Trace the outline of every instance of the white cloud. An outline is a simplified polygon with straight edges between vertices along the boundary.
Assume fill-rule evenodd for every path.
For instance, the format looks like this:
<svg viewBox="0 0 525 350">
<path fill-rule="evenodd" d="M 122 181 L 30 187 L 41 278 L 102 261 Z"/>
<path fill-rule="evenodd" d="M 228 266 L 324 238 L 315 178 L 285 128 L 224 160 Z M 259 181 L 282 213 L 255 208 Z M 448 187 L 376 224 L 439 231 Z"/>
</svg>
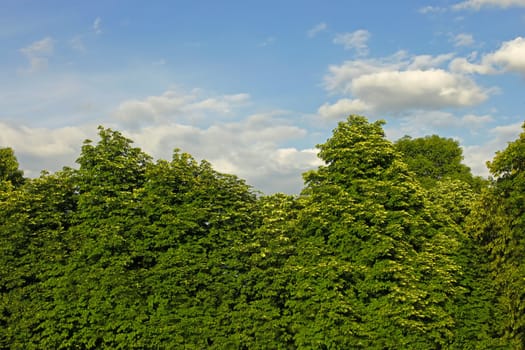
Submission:
<svg viewBox="0 0 525 350">
<path fill-rule="evenodd" d="M 482 8 L 489 7 L 504 8 L 504 9 L 512 7 L 525 7 L 525 0 L 467 0 L 456 4 L 451 7 L 455 10 L 462 10 L 466 9 L 475 10 L 481 10 Z"/>
<path fill-rule="evenodd" d="M 371 110 L 371 106 L 368 105 L 362 101 L 357 99 L 352 100 L 350 99 L 344 98 L 339 100 L 333 104 L 326 103 L 321 106 L 318 110 L 318 114 L 322 117 L 328 119 L 342 119 L 347 116 L 353 114 L 364 114 Z"/>
<path fill-rule="evenodd" d="M 324 85 L 327 90 L 332 93 L 351 93 L 351 85 L 353 79 L 359 76 L 369 74 L 380 71 L 385 71 L 401 69 L 403 65 L 398 58 L 404 57 L 404 53 L 398 53 L 394 59 L 386 59 L 382 60 L 376 59 L 356 60 L 346 61 L 340 65 L 332 65 L 328 67 L 329 72 L 324 78 Z"/>
<path fill-rule="evenodd" d="M 375 104 L 376 108 L 384 111 L 395 110 L 399 111 L 409 108 L 428 108 L 459 107 L 476 105 L 484 101 L 487 97 L 486 93 L 479 89 L 473 81 L 467 78 L 450 73 L 436 68 L 435 70 L 424 70 L 381 72 L 360 76 L 352 81 L 352 93 L 357 97 Z"/>
<path fill-rule="evenodd" d="M 114 114 L 115 117 L 120 121 L 125 123 L 148 122 L 156 121 L 162 117 L 169 115 L 173 115 L 176 116 L 182 113 L 182 109 L 196 97 L 188 95 L 180 95 L 172 91 L 168 91 L 160 96 L 150 96 L 143 100 L 128 100 L 121 102 Z"/>
<path fill-rule="evenodd" d="M 247 94 L 242 93 L 242 94 L 229 95 L 225 95 L 217 97 L 207 98 L 189 105 L 185 109 L 187 112 L 204 111 L 214 112 L 222 114 L 227 114 L 233 111 L 231 110 L 244 104 L 249 102 L 250 96 Z"/>
<path fill-rule="evenodd" d="M 233 109 L 249 103 L 251 97 L 247 94 L 224 95 L 211 97 L 201 97 L 197 91 L 185 92 L 170 90 L 159 96 L 150 96 L 141 100 L 137 99 L 122 101 L 113 114 L 115 118 L 129 127 L 136 127 L 152 122 L 171 121 L 194 121 L 205 113 L 212 112 L 216 114 L 226 115 L 230 113 Z"/>
<path fill-rule="evenodd" d="M 267 192 L 281 191 L 290 193 L 299 192 L 302 186 L 301 174 L 319 164 L 320 160 L 316 156 L 316 151 L 282 146 L 294 139 L 301 139 L 308 136 L 308 132 L 303 128 L 293 125 L 280 117 L 289 113 L 281 111 L 273 111 L 266 113 L 253 115 L 236 121 L 231 120 L 239 115 L 239 109 L 250 102 L 250 96 L 244 93 L 227 95 L 208 96 L 202 91 L 195 90 L 188 92 L 171 90 L 159 95 L 141 99 L 122 101 L 113 114 L 122 125 L 126 134 L 148 153 L 156 157 L 170 159 L 172 150 L 177 147 L 199 159 L 206 159 L 220 171 L 236 174 L 257 188 Z"/>
<path fill-rule="evenodd" d="M 462 134 L 465 136 L 472 135 L 476 136 L 482 130 L 490 123 L 495 120 L 489 115 L 478 115 L 470 114 L 459 116 L 449 112 L 434 110 L 430 111 L 422 110 L 418 110 L 407 113 L 400 117 L 400 125 L 396 127 L 391 127 L 387 125 L 386 132 L 390 139 L 395 140 L 405 135 L 409 135 L 413 137 L 421 137 L 432 134 L 444 135 L 455 134 Z"/>
<path fill-rule="evenodd" d="M 475 54 L 471 59 L 463 58 L 457 58 L 451 61 L 449 66 L 452 71 L 457 73 L 478 74 L 495 74 L 509 72 L 515 72 L 525 74 L 525 60 L 522 58 L 525 57 L 525 38 L 519 37 L 509 41 L 503 42 L 499 49 L 491 53 L 484 54 L 477 64 L 472 62 L 472 58 L 476 58 Z"/>
<path fill-rule="evenodd" d="M 494 139 L 501 143 L 503 147 L 506 147 L 507 143 L 513 141 L 518 138 L 521 132 L 523 131 L 522 128 L 523 123 L 521 121 L 516 123 L 505 125 L 501 125 L 497 126 L 490 130 L 490 133 L 494 135 Z"/>
<path fill-rule="evenodd" d="M 439 67 L 452 58 L 451 54 L 435 56 L 424 55 L 409 57 L 405 52 L 399 52 L 392 56 L 381 59 L 358 60 L 346 61 L 341 65 L 329 66 L 329 72 L 325 77 L 325 87 L 329 92 L 347 95 L 351 95 L 353 100 L 359 101 L 371 109 L 382 112 L 398 112 L 413 109 L 437 109 L 449 107 L 462 107 L 476 105 L 486 100 L 489 92 L 480 88 L 470 77 L 445 70 Z"/>
<path fill-rule="evenodd" d="M 511 71 L 520 73 L 525 75 L 525 38 L 521 37 L 518 37 L 513 40 L 509 41 L 503 43 L 499 49 L 493 53 L 488 55 L 484 58 L 486 62 L 491 63 L 503 68 L 504 71 Z"/>
<path fill-rule="evenodd" d="M 477 64 L 469 62 L 466 58 L 456 58 L 450 62 L 449 67 L 451 71 L 456 73 L 477 74 L 491 74 L 496 73 L 494 68 L 487 64 Z"/>
<path fill-rule="evenodd" d="M 488 176 L 489 172 L 485 164 L 488 161 L 492 161 L 497 151 L 506 149 L 507 143 L 517 139 L 522 131 L 521 122 L 517 123 L 498 126 L 490 129 L 489 133 L 492 136 L 490 141 L 484 144 L 478 145 L 469 145 L 463 147 L 465 164 L 469 166 L 474 174 L 482 176 Z"/>
<path fill-rule="evenodd" d="M 102 33 L 102 27 L 101 29 L 102 19 L 99 17 L 97 17 L 94 21 L 92 27 L 94 32 L 98 35 Z"/>
<path fill-rule="evenodd" d="M 316 36 L 318 34 L 322 32 L 327 30 L 327 26 L 326 23 L 322 22 L 309 29 L 307 33 L 308 37 L 312 38 Z"/>
<path fill-rule="evenodd" d="M 78 157 L 82 143 L 84 139 L 93 137 L 96 132 L 96 127 L 93 125 L 76 126 L 55 128 L 37 128 L 25 126 L 16 126 L 6 123 L 0 122 L 0 146 L 13 148 L 18 159 L 21 167 L 24 171 L 26 176 L 38 176 L 42 170 L 55 171 L 60 169 L 64 166 L 74 166 L 75 159 Z"/>
<path fill-rule="evenodd" d="M 441 66 L 445 63 L 451 60 L 455 55 L 451 53 L 446 54 L 441 54 L 436 56 L 428 55 L 421 55 L 413 56 L 411 62 L 406 65 L 406 70 L 424 70 L 436 68 Z"/>
<path fill-rule="evenodd" d="M 330 65 L 324 79 L 325 89 L 331 94 L 340 97 L 336 104 L 325 103 L 318 108 L 318 115 L 324 118 L 335 118 L 343 116 L 352 111 L 374 115 L 389 113 L 401 117 L 411 111 L 427 111 L 476 106 L 487 100 L 489 96 L 501 92 L 497 87 L 481 87 L 474 79 L 475 75 L 498 74 L 517 72 L 525 75 L 525 38 L 519 37 L 502 43 L 500 47 L 494 51 L 480 55 L 475 51 L 464 57 L 457 57 L 452 53 L 436 55 L 410 55 L 404 51 L 400 51 L 390 56 L 379 58 L 366 58 L 349 60 L 337 65 Z M 474 41 L 468 34 L 456 36 L 456 43 L 463 45 L 470 44 Z"/>
<path fill-rule="evenodd" d="M 191 154 L 198 159 L 206 159 L 219 171 L 235 174 L 245 179 L 256 188 L 269 193 L 279 191 L 290 193 L 298 193 L 302 186 L 301 173 L 320 165 L 321 161 L 316 157 L 317 151 L 310 149 L 299 149 L 291 147 L 279 147 L 280 143 L 307 136 L 307 131 L 299 127 L 290 125 L 285 121 L 274 117 L 277 112 L 251 116 L 238 122 L 224 123 L 217 123 L 204 127 L 197 127 L 178 123 L 156 124 L 133 131 L 126 132 L 128 136 L 147 152 L 157 157 L 170 159 L 172 150 L 176 147 Z"/>
<path fill-rule="evenodd" d="M 24 71 L 31 73 L 39 71 L 46 69 L 48 65 L 48 58 L 53 54 L 54 48 L 54 41 L 51 37 L 47 37 L 38 41 L 34 42 L 26 47 L 20 49 L 20 52 L 28 58 L 30 66 L 29 68 Z"/>
<path fill-rule="evenodd" d="M 433 6 L 425 6 L 421 8 L 417 11 L 423 14 L 437 13 L 441 13 L 446 11 L 446 8 Z"/>
<path fill-rule="evenodd" d="M 361 59 L 345 61 L 340 65 L 332 65 L 328 67 L 329 72 L 324 79 L 325 86 L 327 90 L 333 93 L 350 93 L 352 80 L 361 76 L 383 72 L 418 70 L 422 70 L 438 68 L 453 57 L 453 54 L 444 54 L 436 56 L 426 55 L 409 56 L 405 51 L 399 51 L 392 55 L 381 58 Z"/>
<path fill-rule="evenodd" d="M 461 122 L 460 127 L 468 127 L 476 129 L 480 129 L 488 123 L 493 121 L 493 118 L 489 115 L 481 115 L 467 114 L 461 118 Z"/>
<path fill-rule="evenodd" d="M 465 33 L 461 33 L 452 37 L 452 41 L 456 47 L 468 46 L 472 46 L 475 42 L 473 36 L 470 34 Z"/>
<path fill-rule="evenodd" d="M 197 126 L 182 122 L 171 121 L 153 122 L 139 128 L 130 129 L 118 124 L 105 125 L 121 131 L 128 137 L 135 141 L 135 145 L 154 157 L 170 160 L 174 148 L 178 148 L 193 155 L 197 160 L 206 159 L 219 171 L 234 174 L 246 180 L 257 189 L 269 193 L 277 192 L 298 193 L 303 185 L 301 174 L 323 163 L 317 158 L 317 151 L 310 148 L 291 147 L 287 145 L 291 140 L 303 139 L 308 136 L 307 130 L 291 124 L 287 120 L 279 118 L 285 113 L 281 111 L 272 111 L 267 113 L 252 115 L 238 121 L 231 122 L 209 119 L 210 125 Z M 0 122 L 0 146 L 8 146 L 14 149 L 22 167 L 28 176 L 37 176 L 43 168 L 54 172 L 65 165 L 74 166 L 84 139 L 97 140 L 95 125 L 89 125 L 55 128 L 17 127 Z M 243 100 L 241 95 L 231 95 L 230 100 Z"/>
<path fill-rule="evenodd" d="M 77 144 L 85 138 L 86 133 L 80 127 L 65 127 L 57 129 L 39 128 L 32 128 L 24 126 L 14 126 L 4 123 L 0 123 L 0 144 L 14 148 L 17 153 L 25 154 L 42 157 L 53 157 L 74 154 L 78 149 Z"/>
<path fill-rule="evenodd" d="M 366 30 L 359 30 L 349 33 L 345 33 L 337 34 L 333 40 L 334 43 L 341 45 L 347 50 L 355 50 L 357 54 L 363 56 L 368 54 L 368 48 L 367 43 L 370 37 L 370 33 Z"/>
</svg>

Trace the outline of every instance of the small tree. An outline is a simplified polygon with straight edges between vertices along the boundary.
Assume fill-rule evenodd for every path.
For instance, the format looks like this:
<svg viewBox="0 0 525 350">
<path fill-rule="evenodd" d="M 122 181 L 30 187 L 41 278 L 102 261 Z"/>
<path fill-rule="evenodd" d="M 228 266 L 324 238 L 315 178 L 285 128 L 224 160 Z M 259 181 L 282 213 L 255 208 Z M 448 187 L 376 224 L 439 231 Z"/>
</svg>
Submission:
<svg viewBox="0 0 525 350">
<path fill-rule="evenodd" d="M 18 187 L 24 183 L 23 171 L 19 170 L 19 164 L 14 152 L 11 148 L 0 148 L 0 181 L 9 181 L 13 186 Z"/>
</svg>

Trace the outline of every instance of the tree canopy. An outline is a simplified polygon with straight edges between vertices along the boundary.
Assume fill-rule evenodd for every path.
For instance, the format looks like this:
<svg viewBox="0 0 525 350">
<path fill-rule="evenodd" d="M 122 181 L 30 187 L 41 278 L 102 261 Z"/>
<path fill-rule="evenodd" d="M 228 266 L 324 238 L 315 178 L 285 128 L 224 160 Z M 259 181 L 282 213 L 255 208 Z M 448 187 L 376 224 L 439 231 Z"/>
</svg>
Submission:
<svg viewBox="0 0 525 350">
<path fill-rule="evenodd" d="M 525 252 L 525 137 L 525 129 L 516 140 L 509 143 L 506 149 L 498 152 L 492 162 L 488 162 L 488 167 L 494 177 L 491 186 L 487 187 L 475 205 L 468 228 L 471 235 L 481 247 L 487 260 L 488 270 L 495 293 L 494 302 L 498 311 L 499 321 L 493 330 L 502 341 L 515 349 L 525 349 L 525 265 L 523 259 Z"/>
<path fill-rule="evenodd" d="M 171 160 L 154 160 L 118 131 L 100 127 L 98 141 L 85 140 L 77 161 L 79 169 L 65 168 L 54 173 L 42 172 L 38 178 L 24 178 L 11 148 L 0 148 L 0 349 L 126 349 L 131 348 L 250 349 L 522 349 L 525 343 L 524 268 L 524 171 L 525 132 L 488 164 L 494 178 L 489 182 L 477 181 L 463 163 L 458 142 L 434 136 L 421 139 L 404 138 L 394 143 L 385 138 L 382 121 L 369 122 L 365 117 L 353 115 L 337 125 L 331 137 L 317 148 L 325 164 L 304 174 L 305 185 L 301 195 L 261 195 L 236 176 L 217 172 L 211 165 L 175 148 Z"/>
<path fill-rule="evenodd" d="M 24 182 L 23 171 L 20 171 L 18 161 L 12 149 L 8 147 L 4 148 L 0 148 L 0 181 L 9 181 L 12 185 L 16 186 L 20 186 Z"/>
<path fill-rule="evenodd" d="M 482 184 L 482 179 L 471 174 L 470 168 L 463 164 L 463 153 L 458 141 L 450 138 L 444 138 L 437 135 L 432 135 L 420 138 L 413 138 L 406 136 L 396 141 L 395 144 L 396 149 L 403 155 L 404 162 L 408 165 L 409 169 L 415 173 L 416 177 L 424 187 L 429 188 L 435 186 L 438 181 L 447 179 L 460 180 L 468 183 L 476 189 L 479 190 Z"/>
</svg>

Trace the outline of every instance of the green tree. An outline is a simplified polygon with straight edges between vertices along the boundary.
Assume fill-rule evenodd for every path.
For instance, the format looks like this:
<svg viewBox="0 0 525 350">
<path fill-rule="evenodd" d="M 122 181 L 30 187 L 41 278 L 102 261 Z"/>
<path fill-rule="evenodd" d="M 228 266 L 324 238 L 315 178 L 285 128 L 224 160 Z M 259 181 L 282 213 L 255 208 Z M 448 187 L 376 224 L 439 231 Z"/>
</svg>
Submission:
<svg viewBox="0 0 525 350">
<path fill-rule="evenodd" d="M 389 348 L 440 348 L 449 344 L 453 336 L 454 321 L 447 307 L 457 289 L 456 282 L 459 268 L 451 257 L 458 247 L 454 236 L 440 219 L 434 216 L 434 206 L 427 200 L 425 192 L 412 177 L 395 148 L 385 137 L 381 121 L 370 123 L 362 116 L 350 116 L 346 122 L 341 122 L 327 142 L 319 146 L 319 155 L 326 165 L 305 174 L 306 187 L 303 193 L 307 202 L 300 218 L 301 238 L 297 244 L 301 249 L 292 263 L 297 271 L 297 282 L 290 303 L 297 347 L 382 349 Z"/>
<path fill-rule="evenodd" d="M 23 172 L 19 168 L 19 164 L 14 152 L 11 148 L 0 148 L 0 182 L 4 181 L 8 181 L 12 183 L 15 187 L 22 185 L 24 181 Z"/>
<path fill-rule="evenodd" d="M 241 347 L 248 349 L 286 349 L 293 348 L 293 334 L 290 328 L 290 320 L 291 316 L 288 305 L 297 271 L 289 267 L 288 260 L 296 255 L 298 234 L 297 233 L 297 218 L 302 206 L 301 201 L 291 196 L 279 194 L 259 198 L 253 214 L 254 222 L 245 239 L 234 246 L 238 260 L 242 261 L 243 269 L 239 276 L 241 285 L 235 308 L 232 312 L 233 322 L 236 326 L 236 332 L 240 338 Z"/>
<path fill-rule="evenodd" d="M 0 199 L 0 349 L 140 348 L 235 349 L 353 348 L 374 349 L 464 349 L 523 348 L 524 321 L 523 214 L 525 132 L 488 165 L 496 179 L 478 195 L 465 172 L 447 166 L 426 178 L 433 186 L 422 188 L 423 176 L 404 162 L 410 158 L 385 138 L 381 121 L 370 123 L 364 117 L 352 116 L 340 123 L 329 140 L 318 146 L 324 165 L 303 175 L 307 184 L 299 198 L 280 194 L 257 198 L 252 189 L 236 176 L 219 173 L 206 161 L 200 162 L 176 149 L 171 160 L 154 161 L 119 132 L 99 127 L 99 142 L 85 141 L 78 159 L 79 170 L 66 168 L 53 174 L 43 172 L 38 179 L 24 179 L 11 149 L 2 149 Z M 459 147 L 451 140 L 427 138 L 433 149 Z M 461 165 L 456 152 L 444 158 Z"/>
<path fill-rule="evenodd" d="M 46 281 L 52 306 L 42 323 L 41 345 L 47 348 L 68 348 L 77 347 L 88 348 L 128 346 L 141 337 L 141 326 L 146 316 L 144 292 L 140 287 L 142 270 L 133 268 L 136 257 L 136 246 L 141 244 L 144 222 L 137 199 L 145 179 L 146 168 L 150 163 L 150 157 L 137 148 L 132 147 L 132 141 L 124 137 L 118 132 L 99 127 L 100 140 L 95 146 L 88 139 L 84 144 L 78 161 L 80 168 L 72 174 L 76 205 L 70 216 L 70 225 L 63 234 L 69 253 L 62 275 Z"/>
<path fill-rule="evenodd" d="M 469 233 L 470 217 L 473 213 L 474 204 L 479 200 L 480 194 L 476 193 L 468 183 L 460 180 L 445 179 L 437 182 L 435 186 L 429 190 L 429 196 L 432 203 L 436 204 L 435 212 L 447 222 L 446 226 L 455 232 L 455 236 L 459 244 L 454 260 L 461 268 L 461 274 L 458 279 L 459 286 L 450 306 L 455 322 L 455 330 L 454 339 L 450 349 L 498 349 L 499 343 L 494 337 L 494 329 L 498 321 L 497 310 L 494 306 L 494 300 L 495 296 L 492 281 L 487 264 L 486 254 Z"/>
<path fill-rule="evenodd" d="M 161 161 L 147 171 L 147 180 L 142 201 L 145 215 L 150 223 L 148 229 L 152 234 L 147 250 L 154 253 L 156 262 L 147 272 L 144 282 L 151 291 L 148 297 L 148 306 L 151 314 L 148 329 L 156 343 L 172 348 L 208 348 L 239 347 L 244 341 L 239 330 L 243 325 L 233 322 L 241 287 L 241 276 L 246 269 L 235 248 L 247 239 L 248 228 L 253 224 L 252 213 L 255 203 L 255 197 L 245 183 L 234 176 L 218 173 L 206 162 L 197 163 L 190 155 L 176 151 L 171 162 Z"/>
<path fill-rule="evenodd" d="M 150 158 L 119 132 L 100 128 L 100 139 L 95 145 L 87 139 L 78 160 L 80 170 L 67 169 L 52 175 L 46 174 L 17 188 L 7 182 L 0 192 L 0 208 L 1 278 L 0 343 L 3 348 L 49 348 L 58 349 L 81 348 L 215 348 L 238 347 L 250 342 L 249 337 L 238 332 L 243 326 L 235 323 L 238 298 L 243 287 L 241 275 L 248 270 L 246 261 L 240 259 L 241 247 L 250 237 L 256 199 L 249 186 L 235 176 L 218 173 L 205 161 L 198 163 L 190 156 L 176 151 L 172 161 L 151 162 Z"/>
<path fill-rule="evenodd" d="M 51 280 L 64 276 L 70 250 L 67 243 L 66 233 L 71 224 L 71 218 L 76 206 L 76 190 L 71 169 L 65 169 L 52 175 L 44 172 L 39 178 L 26 181 L 21 187 L 0 193 L 0 250 L 0 271 L 1 313 L 0 348 L 24 349 L 46 347 L 43 333 L 47 331 L 44 326 L 54 304 Z"/>
<path fill-rule="evenodd" d="M 483 193 L 470 218 L 470 233 L 484 250 L 488 260 L 488 265 L 496 294 L 497 309 L 500 313 L 500 318 L 496 326 L 497 335 L 503 343 L 515 349 L 523 349 L 525 342 L 525 265 L 523 261 L 525 250 L 525 134 L 523 131 L 518 139 L 508 144 L 505 150 L 497 152 L 492 162 L 488 162 L 488 167 L 495 179 L 489 188 Z"/>
<path fill-rule="evenodd" d="M 448 138 L 444 138 L 437 135 L 433 135 L 414 139 L 409 136 L 404 137 L 395 142 L 395 147 L 403 156 L 403 160 L 408 166 L 409 170 L 413 171 L 420 182 L 425 188 L 432 188 L 438 181 L 446 179 L 455 179 L 465 181 L 479 191 L 483 183 L 482 179 L 477 177 L 473 177 L 470 170 L 466 165 L 462 164 L 463 158 L 462 150 L 458 141 Z"/>
</svg>

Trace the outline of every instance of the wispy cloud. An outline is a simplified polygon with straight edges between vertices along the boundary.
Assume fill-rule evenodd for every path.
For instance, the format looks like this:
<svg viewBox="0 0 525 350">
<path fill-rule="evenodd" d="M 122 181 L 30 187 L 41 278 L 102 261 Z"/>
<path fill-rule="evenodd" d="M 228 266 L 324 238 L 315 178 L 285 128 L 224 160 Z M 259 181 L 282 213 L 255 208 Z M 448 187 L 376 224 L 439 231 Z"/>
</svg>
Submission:
<svg viewBox="0 0 525 350">
<path fill-rule="evenodd" d="M 228 115 L 235 109 L 250 102 L 250 95 L 245 93 L 230 95 L 225 95 L 209 97 L 204 97 L 196 91 L 189 93 L 181 92 L 177 90 L 170 90 L 159 96 L 150 96 L 141 100 L 127 100 L 122 102 L 116 110 L 114 114 L 115 118 L 128 127 L 136 127 L 146 123 L 157 122 L 155 123 L 166 122 L 171 120 L 186 121 L 190 120 L 195 121 L 200 118 L 204 114 L 212 112 L 216 115 Z"/>
<path fill-rule="evenodd" d="M 69 43 L 72 49 L 79 52 L 86 52 L 86 48 L 83 41 L 81 36 L 76 36 L 69 41 Z"/>
<path fill-rule="evenodd" d="M 266 47 L 274 44 L 276 40 L 274 37 L 267 37 L 257 46 L 262 47 Z"/>
<path fill-rule="evenodd" d="M 102 32 L 101 24 L 102 20 L 100 17 L 97 17 L 94 21 L 92 27 L 94 31 L 97 35 L 101 34 Z"/>
<path fill-rule="evenodd" d="M 353 32 L 337 34 L 333 41 L 336 44 L 341 45 L 347 50 L 355 50 L 358 55 L 363 56 L 368 55 L 368 48 L 367 43 L 370 37 L 370 33 L 366 30 L 361 29 Z"/>
<path fill-rule="evenodd" d="M 31 56 L 45 55 L 49 55 L 52 54 L 54 46 L 54 41 L 51 37 L 47 37 L 43 39 L 35 42 L 34 42 L 26 47 L 21 49 L 20 51 L 26 55 Z"/>
<path fill-rule="evenodd" d="M 429 134 L 437 130 L 441 131 L 450 130 L 460 131 L 459 130 L 467 131 L 474 134 L 483 129 L 490 123 L 494 121 L 494 118 L 490 115 L 477 115 L 473 114 L 459 115 L 450 112 L 434 110 L 430 111 L 417 110 L 407 113 L 402 117 L 401 128 L 404 131 L 403 134 L 416 135 L 420 135 Z"/>
<path fill-rule="evenodd" d="M 502 8 L 504 9 L 512 7 L 525 7 L 525 0 L 467 0 L 458 3 L 452 6 L 452 10 L 464 10 L 464 9 L 480 11 L 483 8 L 491 7 L 494 8 Z"/>
<path fill-rule="evenodd" d="M 441 13 L 446 12 L 446 8 L 442 7 L 432 6 L 424 6 L 418 10 L 419 13 L 426 14 L 430 14 Z"/>
<path fill-rule="evenodd" d="M 488 176 L 489 172 L 485 164 L 492 159 L 497 151 L 505 148 L 508 141 L 517 138 L 522 130 L 521 126 L 521 122 L 512 124 L 500 125 L 488 130 L 488 132 L 491 136 L 490 141 L 480 145 L 472 145 L 463 147 L 465 156 L 465 162 L 472 170 L 475 175 Z"/>
<path fill-rule="evenodd" d="M 461 33 L 452 37 L 451 40 L 456 47 L 471 46 L 475 43 L 473 36 L 470 34 L 465 33 Z"/>
<path fill-rule="evenodd" d="M 309 29 L 307 33 L 307 34 L 309 38 L 313 38 L 314 37 L 318 34 L 322 32 L 327 30 L 327 24 L 323 22 L 322 22 Z"/>
<path fill-rule="evenodd" d="M 48 65 L 48 58 L 53 54 L 54 46 L 54 41 L 51 37 L 47 37 L 38 41 L 34 42 L 26 47 L 20 49 L 20 52 L 28 58 L 30 66 L 26 71 L 31 73 L 46 69 Z"/>
</svg>

